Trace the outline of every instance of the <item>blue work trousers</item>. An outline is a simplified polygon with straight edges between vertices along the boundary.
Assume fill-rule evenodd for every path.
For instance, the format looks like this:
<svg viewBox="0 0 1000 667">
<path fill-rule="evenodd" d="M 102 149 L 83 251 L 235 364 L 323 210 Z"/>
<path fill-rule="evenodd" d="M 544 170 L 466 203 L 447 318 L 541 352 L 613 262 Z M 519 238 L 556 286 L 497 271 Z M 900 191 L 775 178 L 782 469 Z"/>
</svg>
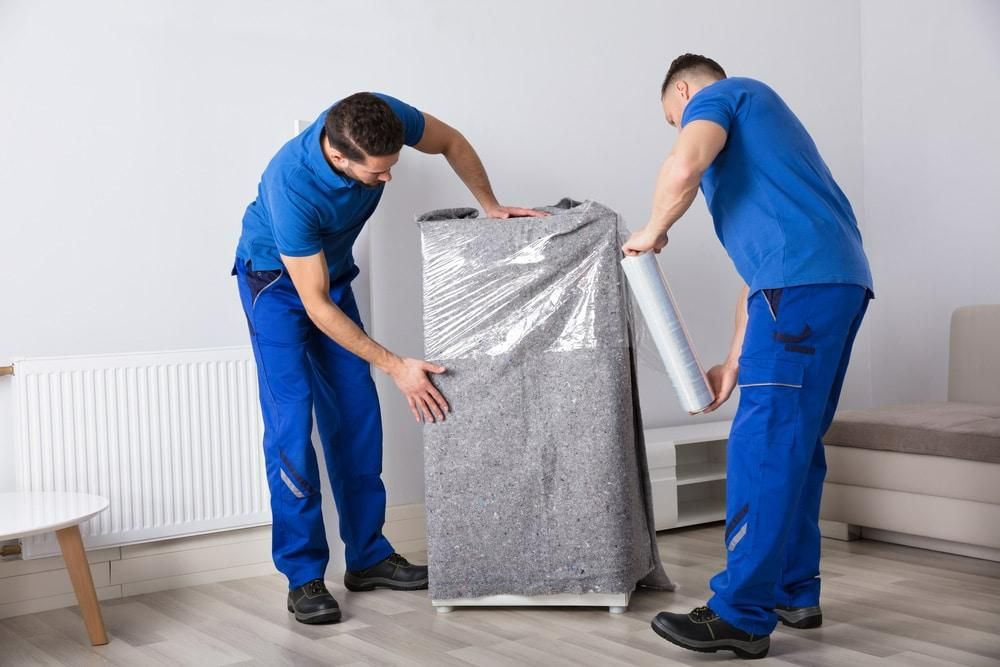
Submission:
<svg viewBox="0 0 1000 667">
<path fill-rule="evenodd" d="M 385 517 L 386 495 L 382 479 L 382 430 L 379 403 L 369 364 L 335 343 L 312 323 L 291 281 L 284 270 L 255 271 L 239 258 L 234 269 L 256 361 L 264 426 L 263 442 L 273 521 L 272 552 L 276 568 L 287 576 L 290 588 L 296 588 L 313 579 L 323 577 L 330 557 L 321 511 L 320 472 L 311 437 L 314 410 L 331 487 L 339 517 L 339 532 L 345 547 L 347 569 L 360 570 L 382 561 L 394 551 L 382 532 Z M 351 274 L 330 284 L 330 299 L 360 327 L 362 323 L 350 284 L 357 274 L 356 267 Z"/>
<path fill-rule="evenodd" d="M 871 296 L 865 287 L 842 284 L 818 284 L 755 292 L 748 301 L 748 321 L 739 366 L 740 401 L 727 446 L 727 521 L 725 532 L 727 567 L 709 582 L 714 594 L 707 605 L 732 626 L 757 635 L 770 634 L 776 625 L 775 605 L 808 606 L 819 605 L 820 534 L 818 525 L 821 496 L 826 469 L 822 438 L 834 417 L 854 342 Z"/>
</svg>

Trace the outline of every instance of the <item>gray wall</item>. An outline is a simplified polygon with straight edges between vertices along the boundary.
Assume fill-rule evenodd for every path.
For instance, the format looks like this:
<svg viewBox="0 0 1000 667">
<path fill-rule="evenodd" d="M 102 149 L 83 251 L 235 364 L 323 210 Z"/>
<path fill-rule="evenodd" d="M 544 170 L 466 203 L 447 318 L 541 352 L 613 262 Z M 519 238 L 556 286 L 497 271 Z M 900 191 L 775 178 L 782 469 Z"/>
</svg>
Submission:
<svg viewBox="0 0 1000 667">
<path fill-rule="evenodd" d="M 1000 87 L 1000 3 L 989 0 L 938 2 L 931 0 L 862 3 L 862 68 L 865 230 L 872 261 L 877 297 L 870 310 L 872 400 L 877 404 L 919 400 L 944 400 L 947 392 L 948 327 L 951 312 L 961 304 L 1000 303 L 1000 133 L 997 129 Z"/>
<path fill-rule="evenodd" d="M 766 2 L 632 3 L 626 13 L 620 3 L 515 1 L 500 3 L 371 1 L 363 3 L 230 1 L 67 2 L 0 2 L 0 147 L 0 191 L 5 207 L 0 229 L 0 359 L 246 344 L 246 333 L 229 270 L 243 209 L 254 194 L 260 172 L 298 119 L 309 119 L 341 95 L 364 89 L 390 92 L 460 128 L 480 151 L 503 202 L 521 205 L 549 204 L 564 196 L 597 199 L 621 211 L 635 228 L 644 223 L 657 169 L 676 137 L 658 107 L 658 85 L 672 57 L 688 50 L 714 55 L 732 74 L 754 76 L 773 84 L 806 123 L 848 195 L 861 212 L 863 186 L 861 21 L 859 3 Z M 402 354 L 421 355 L 420 256 L 413 214 L 432 208 L 473 203 L 441 158 L 406 153 L 370 229 L 374 336 Z M 662 261 L 706 365 L 722 359 L 728 345 L 739 282 L 713 233 L 701 198 L 677 228 Z M 422 500 L 421 434 L 388 380 L 380 378 L 386 426 L 385 475 L 392 505 Z M 652 426 L 685 422 L 665 377 L 643 371 L 643 411 Z M 869 403 L 867 338 L 863 332 L 846 402 L 861 405 Z M 0 458 L 12 455 L 10 383 L 0 382 Z M 910 241 L 918 248 L 940 241 L 929 225 Z M 14 484 L 10 467 L 0 465 L 0 489 Z M 924 142 L 932 127 L 910 128 Z"/>
</svg>

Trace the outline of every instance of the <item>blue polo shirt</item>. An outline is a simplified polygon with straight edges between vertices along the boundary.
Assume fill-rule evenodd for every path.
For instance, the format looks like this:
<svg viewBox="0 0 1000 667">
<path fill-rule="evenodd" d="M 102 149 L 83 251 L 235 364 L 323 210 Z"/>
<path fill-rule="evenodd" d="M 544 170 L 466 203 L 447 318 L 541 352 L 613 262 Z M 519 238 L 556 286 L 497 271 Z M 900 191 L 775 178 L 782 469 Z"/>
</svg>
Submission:
<svg viewBox="0 0 1000 667">
<path fill-rule="evenodd" d="M 384 184 L 368 187 L 333 170 L 324 157 L 320 143 L 328 108 L 305 130 L 282 147 L 267 166 L 260 181 L 257 198 L 249 205 L 243 217 L 242 232 L 237 249 L 237 257 L 244 262 L 249 260 L 254 271 L 283 268 L 279 254 L 298 257 L 324 252 L 332 281 L 348 276 L 354 268 L 353 245 L 365 223 L 374 211 L 382 195 Z M 415 108 L 387 95 L 375 93 L 389 105 L 403 123 L 405 145 L 413 146 L 421 140 L 424 129 L 424 116 Z"/>
<path fill-rule="evenodd" d="M 825 164 L 807 130 L 779 96 L 765 84 L 748 78 L 727 78 L 700 89 L 687 104 L 682 117 L 682 127 L 693 120 L 709 120 L 727 130 L 727 143 L 701 178 L 701 185 L 719 238 L 752 293 L 759 290 L 810 284 L 837 283 L 856 284 L 872 290 L 871 274 L 853 209 Z"/>
</svg>

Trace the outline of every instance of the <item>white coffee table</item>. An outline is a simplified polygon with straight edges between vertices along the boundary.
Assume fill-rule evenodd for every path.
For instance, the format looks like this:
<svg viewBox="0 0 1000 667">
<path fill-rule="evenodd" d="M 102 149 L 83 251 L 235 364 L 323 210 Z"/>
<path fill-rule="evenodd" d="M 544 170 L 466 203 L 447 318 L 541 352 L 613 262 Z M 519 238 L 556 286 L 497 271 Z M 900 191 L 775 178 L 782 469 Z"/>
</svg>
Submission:
<svg viewBox="0 0 1000 667">
<path fill-rule="evenodd" d="M 100 496 L 78 493 L 52 492 L 0 492 L 0 541 L 53 531 L 56 533 L 91 643 L 95 645 L 107 645 L 108 641 L 89 566 L 84 550 L 79 524 L 106 509 L 109 504 L 109 500 Z"/>
</svg>

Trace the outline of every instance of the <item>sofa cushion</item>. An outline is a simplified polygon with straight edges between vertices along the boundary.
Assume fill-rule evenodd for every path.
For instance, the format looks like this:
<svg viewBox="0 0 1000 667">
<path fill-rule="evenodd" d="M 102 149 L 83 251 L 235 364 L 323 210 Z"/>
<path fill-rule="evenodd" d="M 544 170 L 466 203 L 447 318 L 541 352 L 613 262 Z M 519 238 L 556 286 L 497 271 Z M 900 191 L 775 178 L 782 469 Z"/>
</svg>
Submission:
<svg viewBox="0 0 1000 667">
<path fill-rule="evenodd" d="M 948 402 L 927 402 L 905 404 L 873 409 L 840 411 L 823 440 L 826 444 L 831 445 L 932 455 L 996 463 L 1000 463 L 1000 405 Z"/>
</svg>

